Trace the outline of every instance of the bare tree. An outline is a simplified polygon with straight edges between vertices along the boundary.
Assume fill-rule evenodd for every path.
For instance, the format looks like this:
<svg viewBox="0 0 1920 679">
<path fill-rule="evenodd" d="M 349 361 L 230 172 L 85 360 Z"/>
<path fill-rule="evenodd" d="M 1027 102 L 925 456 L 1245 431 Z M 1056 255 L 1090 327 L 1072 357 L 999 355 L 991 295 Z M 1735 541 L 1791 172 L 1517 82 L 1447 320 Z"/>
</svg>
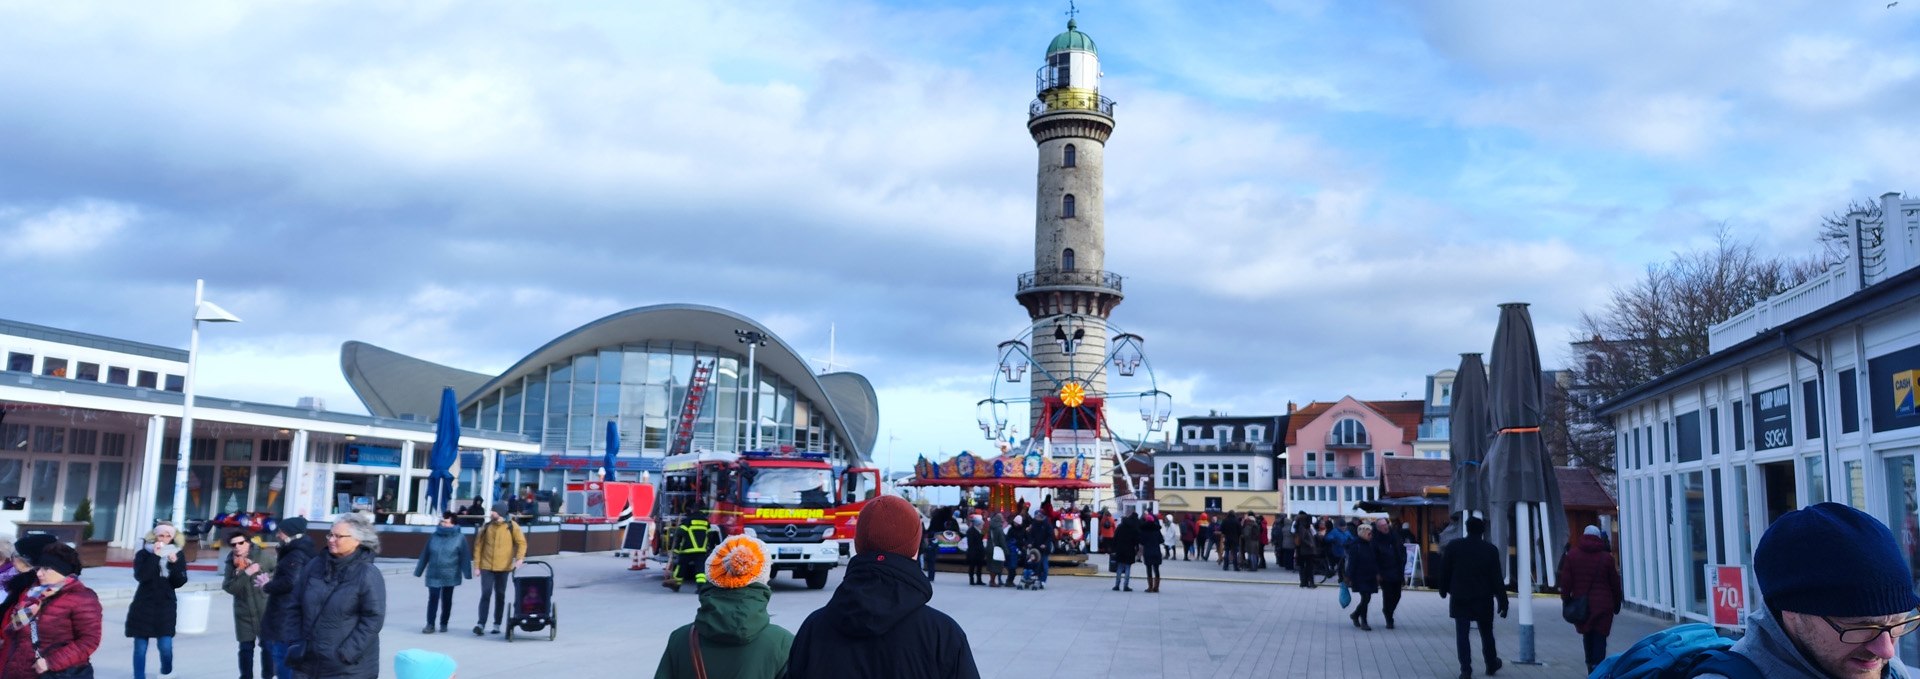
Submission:
<svg viewBox="0 0 1920 679">
<path fill-rule="evenodd" d="M 1830 265 L 1845 262 L 1864 251 L 1875 249 L 1881 244 L 1883 230 L 1881 226 L 1882 210 L 1878 204 L 1870 200 L 1851 201 L 1846 210 L 1822 217 L 1817 237 L 1825 252 L 1824 262 Z M 1851 219 L 1858 214 L 1866 224 L 1862 234 L 1863 243 L 1853 244 L 1854 227 Z M 1864 263 L 1870 267 L 1879 265 L 1876 261 Z"/>
<path fill-rule="evenodd" d="M 1611 423 L 1591 416 L 1590 409 L 1634 387 L 1708 355 L 1710 327 L 1824 271 L 1825 262 L 1761 256 L 1750 241 L 1736 240 L 1722 223 L 1710 248 L 1674 254 L 1668 261 L 1648 266 L 1644 276 L 1630 285 L 1615 288 L 1608 303 L 1599 310 L 1583 313 L 1574 341 L 1567 388 L 1550 391 L 1545 434 L 1556 437 L 1568 463 L 1594 468 L 1610 478 L 1614 472 Z"/>
</svg>

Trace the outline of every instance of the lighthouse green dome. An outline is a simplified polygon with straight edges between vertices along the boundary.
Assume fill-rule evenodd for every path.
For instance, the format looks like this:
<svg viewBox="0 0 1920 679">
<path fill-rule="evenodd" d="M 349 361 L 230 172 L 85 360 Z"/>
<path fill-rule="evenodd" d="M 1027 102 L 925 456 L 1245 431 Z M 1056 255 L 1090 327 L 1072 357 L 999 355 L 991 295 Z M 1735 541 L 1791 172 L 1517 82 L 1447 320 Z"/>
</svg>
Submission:
<svg viewBox="0 0 1920 679">
<path fill-rule="evenodd" d="M 1062 52 L 1078 50 L 1098 54 L 1094 41 L 1086 34 L 1077 30 L 1075 22 L 1070 19 L 1067 25 L 1067 30 L 1053 38 L 1046 55 L 1050 56 Z"/>
</svg>

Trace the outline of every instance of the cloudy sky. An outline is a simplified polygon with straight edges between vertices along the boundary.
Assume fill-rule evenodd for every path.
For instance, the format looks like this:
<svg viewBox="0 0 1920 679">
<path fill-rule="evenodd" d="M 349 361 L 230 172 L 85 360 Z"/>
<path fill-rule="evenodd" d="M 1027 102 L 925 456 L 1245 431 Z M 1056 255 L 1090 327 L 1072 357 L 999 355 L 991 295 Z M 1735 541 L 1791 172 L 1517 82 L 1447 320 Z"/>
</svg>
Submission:
<svg viewBox="0 0 1920 679">
<path fill-rule="evenodd" d="M 497 372 L 555 335 L 616 310 L 665 302 L 712 303 L 758 318 L 817 360 L 837 328 L 837 361 L 872 378 L 882 397 L 881 458 L 980 447 L 972 403 L 990 393 L 995 344 L 1022 331 L 1013 278 L 1032 267 L 1035 153 L 1023 124 L 1045 45 L 1064 25 L 1065 2 L 567 3 L 53 3 L 0 0 L 0 290 L 0 317 L 184 347 L 194 278 L 246 322 L 206 333 L 201 376 L 203 393 L 281 403 L 316 394 L 340 411 L 360 409 L 338 370 L 339 344 L 356 339 L 468 369 Z M 1183 413 L 1279 413 L 1289 400 L 1418 397 L 1424 376 L 1490 344 L 1497 302 L 1531 301 L 1550 367 L 1562 361 L 1573 320 L 1651 262 L 1705 242 L 1721 222 L 1771 253 L 1811 254 L 1816 220 L 1854 200 L 1920 186 L 1920 3 L 1840 0 L 1801 2 L 1132 2 L 1084 0 L 1079 25 L 1097 40 L 1118 123 L 1106 154 L 1107 268 L 1128 277 L 1114 325 L 1146 337 L 1154 375 Z"/>
</svg>

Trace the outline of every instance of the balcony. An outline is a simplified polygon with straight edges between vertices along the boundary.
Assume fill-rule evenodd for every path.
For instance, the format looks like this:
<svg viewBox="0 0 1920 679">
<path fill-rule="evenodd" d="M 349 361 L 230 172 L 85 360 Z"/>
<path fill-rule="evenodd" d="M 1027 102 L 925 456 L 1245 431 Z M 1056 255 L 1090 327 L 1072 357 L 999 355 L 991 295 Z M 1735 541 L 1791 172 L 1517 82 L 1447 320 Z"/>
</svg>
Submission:
<svg viewBox="0 0 1920 679">
<path fill-rule="evenodd" d="M 1062 88 L 1041 93 L 1030 105 L 1030 119 L 1057 112 L 1075 112 L 1096 113 L 1111 118 L 1114 112 L 1115 101 L 1087 90 Z"/>
<path fill-rule="evenodd" d="M 1337 450 L 1370 450 L 1372 446 L 1370 440 L 1363 437 L 1356 439 L 1344 438 L 1330 434 L 1326 440 L 1326 448 Z"/>
<path fill-rule="evenodd" d="M 1119 293 L 1123 291 L 1123 277 L 1118 274 L 1105 271 L 1049 270 L 1028 272 L 1019 275 L 1017 281 L 1017 292 L 1022 293 L 1038 288 L 1085 288 L 1108 291 Z"/>
</svg>

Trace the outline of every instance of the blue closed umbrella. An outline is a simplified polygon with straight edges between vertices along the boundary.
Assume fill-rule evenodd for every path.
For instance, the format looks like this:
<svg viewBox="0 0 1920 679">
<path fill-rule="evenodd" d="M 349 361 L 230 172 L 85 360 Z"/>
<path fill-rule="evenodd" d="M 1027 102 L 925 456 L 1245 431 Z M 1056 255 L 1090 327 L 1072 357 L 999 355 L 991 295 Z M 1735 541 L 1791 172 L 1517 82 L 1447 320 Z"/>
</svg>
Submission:
<svg viewBox="0 0 1920 679">
<path fill-rule="evenodd" d="M 616 457 L 619 449 L 618 429 L 616 420 L 610 420 L 607 424 L 604 465 L 605 481 L 616 481 L 615 472 Z"/>
<path fill-rule="evenodd" d="M 451 498 L 454 480 L 451 470 L 457 459 L 460 427 L 455 395 L 452 387 L 445 387 L 443 392 L 439 416 L 436 426 L 436 437 L 429 456 L 430 473 L 426 489 L 426 497 L 429 507 L 436 512 L 444 511 Z"/>
</svg>

